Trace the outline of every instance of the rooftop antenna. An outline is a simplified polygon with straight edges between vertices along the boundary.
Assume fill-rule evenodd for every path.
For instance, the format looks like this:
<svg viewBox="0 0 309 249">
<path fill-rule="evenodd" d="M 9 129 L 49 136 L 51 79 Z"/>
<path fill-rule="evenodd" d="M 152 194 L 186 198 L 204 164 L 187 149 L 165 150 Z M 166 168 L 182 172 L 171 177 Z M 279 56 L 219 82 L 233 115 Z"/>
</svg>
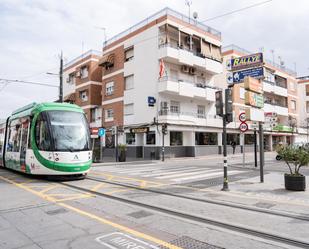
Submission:
<svg viewBox="0 0 309 249">
<path fill-rule="evenodd" d="M 275 53 L 274 49 L 271 49 L 270 51 L 272 54 L 272 60 L 273 66 L 275 62 L 275 58 L 274 51 Z"/>
<path fill-rule="evenodd" d="M 197 24 L 198 14 L 195 10 L 193 13 L 193 17 L 195 21 L 195 24 Z"/>
<path fill-rule="evenodd" d="M 190 7 L 192 4 L 192 0 L 185 0 L 185 4 L 188 6 L 188 10 L 189 22 L 190 24 Z"/>
</svg>

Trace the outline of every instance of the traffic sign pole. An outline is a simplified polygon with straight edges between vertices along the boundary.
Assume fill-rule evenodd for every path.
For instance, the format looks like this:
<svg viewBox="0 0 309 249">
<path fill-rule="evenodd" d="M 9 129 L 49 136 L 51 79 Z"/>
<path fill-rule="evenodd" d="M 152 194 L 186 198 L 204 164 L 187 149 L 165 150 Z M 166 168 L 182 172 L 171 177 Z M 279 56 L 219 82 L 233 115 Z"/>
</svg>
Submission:
<svg viewBox="0 0 309 249">
<path fill-rule="evenodd" d="M 228 185 L 227 165 L 227 141 L 226 124 L 227 126 L 226 117 L 226 113 L 223 117 L 223 150 L 223 157 L 224 175 L 223 188 L 220 190 L 224 191 L 228 191 L 229 190 Z"/>
</svg>

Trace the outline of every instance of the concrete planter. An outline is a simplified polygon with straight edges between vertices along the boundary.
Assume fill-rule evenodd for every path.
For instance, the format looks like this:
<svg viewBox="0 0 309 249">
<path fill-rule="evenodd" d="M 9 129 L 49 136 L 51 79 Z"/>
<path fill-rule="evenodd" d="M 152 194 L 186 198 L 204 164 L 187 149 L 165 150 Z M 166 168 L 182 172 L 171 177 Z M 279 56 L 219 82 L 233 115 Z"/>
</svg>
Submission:
<svg viewBox="0 0 309 249">
<path fill-rule="evenodd" d="M 306 187 L 306 180 L 305 176 L 301 175 L 296 175 L 298 176 L 287 174 L 285 174 L 285 187 L 287 190 L 300 191 L 304 191 Z"/>
</svg>

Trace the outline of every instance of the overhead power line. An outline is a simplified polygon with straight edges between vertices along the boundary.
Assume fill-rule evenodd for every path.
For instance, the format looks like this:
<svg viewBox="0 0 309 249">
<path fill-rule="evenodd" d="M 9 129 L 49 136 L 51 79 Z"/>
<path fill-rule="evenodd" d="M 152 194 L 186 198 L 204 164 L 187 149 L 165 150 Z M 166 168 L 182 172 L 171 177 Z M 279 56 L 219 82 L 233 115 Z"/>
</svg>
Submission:
<svg viewBox="0 0 309 249">
<path fill-rule="evenodd" d="M 46 83 L 42 83 L 38 82 L 28 81 L 13 79 L 8 79 L 0 78 L 0 81 L 4 81 L 5 84 L 16 83 L 21 83 L 25 84 L 38 85 L 42 86 L 51 87 L 57 88 L 60 86 Z"/>
</svg>

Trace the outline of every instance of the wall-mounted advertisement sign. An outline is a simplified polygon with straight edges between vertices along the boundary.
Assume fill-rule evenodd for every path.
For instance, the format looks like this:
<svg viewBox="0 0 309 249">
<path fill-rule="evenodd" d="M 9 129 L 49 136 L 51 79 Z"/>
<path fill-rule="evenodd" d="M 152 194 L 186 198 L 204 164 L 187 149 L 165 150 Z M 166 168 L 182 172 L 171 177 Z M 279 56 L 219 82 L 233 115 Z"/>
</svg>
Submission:
<svg viewBox="0 0 309 249">
<path fill-rule="evenodd" d="M 139 127 L 137 128 L 131 128 L 130 131 L 132 133 L 148 133 L 149 131 L 149 127 Z"/>
<path fill-rule="evenodd" d="M 247 90 L 252 91 L 258 93 L 263 93 L 263 84 L 257 79 L 250 77 L 245 77 L 244 82 L 244 88 Z"/>
<path fill-rule="evenodd" d="M 263 95 L 252 92 L 247 91 L 245 94 L 245 104 L 248 105 L 259 108 L 263 108 L 264 106 L 264 99 Z"/>
<path fill-rule="evenodd" d="M 229 70 L 234 71 L 243 69 L 253 67 L 261 66 L 263 63 L 263 53 L 255 53 L 257 54 L 253 54 L 237 58 L 235 58 L 228 60 L 226 66 L 228 71 Z"/>
<path fill-rule="evenodd" d="M 244 82 L 245 77 L 252 77 L 258 79 L 264 78 L 264 69 L 263 67 L 259 67 L 257 68 L 248 69 L 244 70 L 235 72 L 231 72 L 227 73 L 227 83 L 231 85 L 231 84 L 240 83 Z"/>
</svg>

